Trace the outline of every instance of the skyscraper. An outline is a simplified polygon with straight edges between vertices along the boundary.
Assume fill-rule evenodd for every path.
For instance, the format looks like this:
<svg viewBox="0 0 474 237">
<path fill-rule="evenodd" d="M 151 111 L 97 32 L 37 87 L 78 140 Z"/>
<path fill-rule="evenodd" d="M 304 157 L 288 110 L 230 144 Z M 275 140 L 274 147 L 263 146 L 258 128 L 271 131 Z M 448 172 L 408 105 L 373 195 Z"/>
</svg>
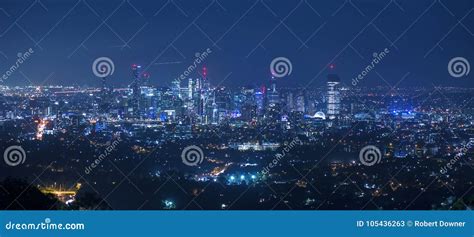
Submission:
<svg viewBox="0 0 474 237">
<path fill-rule="evenodd" d="M 180 98 L 180 89 L 181 91 L 180 81 L 178 80 L 173 80 L 172 85 L 172 95 L 176 98 L 174 99 Z"/>
<path fill-rule="evenodd" d="M 279 98 L 279 94 L 277 90 L 276 79 L 273 75 L 270 81 L 270 87 L 267 94 L 268 104 L 268 106 L 272 106 L 272 107 L 280 103 Z"/>
<path fill-rule="evenodd" d="M 190 100 L 190 102 L 193 98 L 193 93 L 194 83 L 192 78 L 189 78 L 188 81 L 188 100 Z"/>
<path fill-rule="evenodd" d="M 103 77 L 102 80 L 102 87 L 100 92 L 99 111 L 102 113 L 107 113 L 111 108 L 110 100 L 111 100 L 112 89 L 107 87 L 106 77 Z"/>
<path fill-rule="evenodd" d="M 131 103 L 133 111 L 132 116 L 134 118 L 139 118 L 140 116 L 140 111 L 139 113 L 140 107 L 140 100 L 141 90 L 140 92 L 141 82 L 140 76 L 141 72 L 141 66 L 139 65 L 133 64 L 131 68 L 132 70 L 133 81 L 131 85 L 132 91 L 132 103 Z"/>
<path fill-rule="evenodd" d="M 303 113 L 307 112 L 305 110 L 305 98 L 304 94 L 299 94 L 296 98 L 296 111 Z"/>
<path fill-rule="evenodd" d="M 329 120 L 333 120 L 337 118 L 340 112 L 340 95 L 339 90 L 340 78 L 335 74 L 329 74 L 327 78 L 327 113 L 326 113 Z"/>
<path fill-rule="evenodd" d="M 257 115 L 259 116 L 263 115 L 264 107 L 264 97 L 265 89 L 264 87 L 261 89 L 257 89 L 255 92 L 255 99 L 257 110 Z"/>
<path fill-rule="evenodd" d="M 203 124 L 208 124 L 210 123 L 212 119 L 213 109 L 213 105 L 215 101 L 215 97 L 214 90 L 211 89 L 211 86 L 209 81 L 207 77 L 208 72 L 206 67 L 202 68 L 201 76 L 202 76 L 200 92 L 200 97 L 199 110 L 200 122 Z"/>
</svg>

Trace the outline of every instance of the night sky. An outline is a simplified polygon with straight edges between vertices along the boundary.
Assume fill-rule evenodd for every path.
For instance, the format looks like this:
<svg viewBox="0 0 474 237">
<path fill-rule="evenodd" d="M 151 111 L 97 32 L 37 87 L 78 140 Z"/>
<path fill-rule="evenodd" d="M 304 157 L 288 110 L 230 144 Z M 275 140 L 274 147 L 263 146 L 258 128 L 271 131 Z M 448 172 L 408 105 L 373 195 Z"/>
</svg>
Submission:
<svg viewBox="0 0 474 237">
<path fill-rule="evenodd" d="M 297 0 L 260 1 L 252 0 L 147 0 L 112 1 L 108 0 L 0 0 L 0 76 L 17 61 L 17 54 L 31 48 L 35 51 L 2 85 L 75 85 L 100 86 L 100 80 L 93 74 L 91 66 L 97 57 L 110 57 L 115 65 L 115 72 L 108 80 L 115 86 L 125 86 L 133 81 L 129 66 L 134 63 L 143 65 L 151 75 L 150 83 L 157 86 L 167 86 L 193 63 L 196 52 L 202 52 L 209 48 L 211 52 L 203 64 L 208 68 L 208 75 L 213 85 L 223 85 L 232 87 L 267 83 L 270 76 L 269 65 L 275 57 L 285 57 L 291 60 L 293 69 L 291 75 L 278 79 L 281 86 L 302 87 L 323 85 L 329 72 L 328 65 L 332 64 L 336 67 L 332 71 L 339 74 L 343 83 L 347 85 L 372 61 L 374 52 L 380 52 L 387 48 L 391 51 L 359 85 L 363 87 L 380 86 L 453 86 L 474 87 L 473 71 L 466 76 L 455 78 L 448 73 L 448 62 L 455 57 L 464 57 L 474 66 L 474 0 L 441 1 L 425 0 L 333 0 L 329 1 Z"/>
</svg>

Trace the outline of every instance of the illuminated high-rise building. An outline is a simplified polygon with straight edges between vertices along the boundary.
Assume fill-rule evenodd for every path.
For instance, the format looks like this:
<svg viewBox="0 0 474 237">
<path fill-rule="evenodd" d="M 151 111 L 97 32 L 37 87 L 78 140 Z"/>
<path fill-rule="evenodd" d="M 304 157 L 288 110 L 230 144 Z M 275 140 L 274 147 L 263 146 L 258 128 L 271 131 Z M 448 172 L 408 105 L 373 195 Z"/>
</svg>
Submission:
<svg viewBox="0 0 474 237">
<path fill-rule="evenodd" d="M 141 71 L 141 66 L 136 64 L 133 64 L 131 68 L 132 69 L 132 73 L 133 81 L 131 85 L 132 91 L 132 95 L 131 106 L 133 111 L 132 113 L 132 117 L 135 118 L 139 118 L 140 116 L 140 111 L 139 113 L 140 108 L 141 84 L 141 77 L 140 79 Z"/>
<path fill-rule="evenodd" d="M 180 81 L 178 80 L 173 80 L 172 85 L 172 95 L 176 98 L 180 98 L 180 89 L 181 89 L 180 85 Z"/>
<path fill-rule="evenodd" d="M 299 94 L 296 98 L 296 111 L 303 113 L 307 112 L 306 111 L 305 108 L 305 99 L 304 94 Z"/>
<path fill-rule="evenodd" d="M 192 100 L 193 96 L 193 80 L 194 79 L 190 78 L 188 80 L 188 90 L 187 92 L 188 100 Z"/>
<path fill-rule="evenodd" d="M 264 95 L 265 89 L 264 87 L 260 90 L 257 89 L 255 92 L 255 99 L 257 110 L 257 115 L 263 115 L 264 109 Z"/>
<path fill-rule="evenodd" d="M 211 120 L 213 113 L 213 105 L 215 101 L 215 96 L 214 92 L 211 88 L 210 83 L 207 77 L 208 72 L 206 67 L 203 67 L 202 70 L 201 74 L 202 78 L 200 85 L 200 89 L 199 112 L 200 122 L 203 124 L 207 124 L 211 123 L 212 119 Z"/>
<path fill-rule="evenodd" d="M 275 106 L 275 105 L 280 103 L 279 98 L 279 94 L 277 90 L 276 78 L 272 76 L 269 90 L 267 94 L 268 104 L 268 106 Z"/>
<path fill-rule="evenodd" d="M 327 114 L 328 119 L 333 120 L 337 118 L 340 113 L 340 94 L 339 90 L 340 78 L 335 74 L 329 74 L 327 80 L 327 111 L 326 116 Z"/>
<path fill-rule="evenodd" d="M 110 102 L 112 94 L 111 96 L 111 94 L 112 90 L 107 87 L 106 77 L 103 77 L 102 80 L 102 87 L 100 92 L 99 107 L 99 112 L 102 113 L 107 113 L 111 106 Z"/>
</svg>

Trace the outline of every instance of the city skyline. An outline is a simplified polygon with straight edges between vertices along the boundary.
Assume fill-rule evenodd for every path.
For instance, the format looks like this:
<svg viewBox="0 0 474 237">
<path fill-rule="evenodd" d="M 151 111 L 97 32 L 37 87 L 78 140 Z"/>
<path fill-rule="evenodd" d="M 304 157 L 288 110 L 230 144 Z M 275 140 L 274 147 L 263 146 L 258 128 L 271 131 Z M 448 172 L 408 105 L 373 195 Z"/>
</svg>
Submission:
<svg viewBox="0 0 474 237">
<path fill-rule="evenodd" d="M 290 210 L 472 210 L 474 206 L 474 83 L 471 66 L 474 62 L 473 33 L 474 1 L 462 0 L 455 3 L 442 0 L 405 1 L 391 0 L 286 1 L 256 0 L 233 1 L 217 0 L 184 1 L 179 0 L 139 1 L 42 0 L 20 1 L 5 0 L 0 5 L 0 152 L 4 153 L 0 167 L 0 209 L 13 210 Z"/>
<path fill-rule="evenodd" d="M 57 197 L 51 208 L 66 209 L 135 209 L 134 204 L 151 209 L 317 209 L 443 209 L 449 204 L 462 209 L 459 200 L 468 208 L 472 205 L 469 193 L 456 194 L 455 189 L 463 192 L 470 181 L 469 171 L 472 167 L 472 99 L 473 89 L 461 88 L 408 89 L 393 91 L 382 88 L 348 88 L 341 86 L 337 74 L 327 74 L 327 86 L 316 90 L 280 89 L 275 78 L 269 79 L 267 87 L 232 90 L 214 87 L 203 78 L 188 79 L 172 88 L 156 88 L 146 85 L 140 76 L 140 65 L 132 65 L 130 70 L 137 80 L 131 87 L 112 90 L 104 84 L 102 88 L 90 90 L 72 90 L 64 87 L 38 88 L 2 88 L 2 100 L 0 114 L 0 130 L 5 131 L 0 138 L 5 146 L 4 158 L 6 170 L 2 186 L 9 188 L 11 184 L 23 185 L 21 181 L 11 180 L 25 172 L 43 169 L 41 182 L 33 181 L 41 193 Z M 452 194 L 441 194 L 440 186 L 433 190 L 436 196 L 413 203 L 419 199 L 384 200 L 386 195 L 410 195 L 434 174 L 439 182 L 447 178 L 453 182 Z M 283 201 L 290 192 L 267 193 L 257 201 L 253 195 L 244 203 L 236 204 L 241 198 L 223 197 L 243 187 L 262 193 L 266 184 L 278 189 L 292 185 L 305 190 L 307 194 L 298 194 L 283 205 Z M 352 195 L 358 201 L 350 206 L 344 200 L 332 201 L 331 185 L 347 185 L 342 178 L 348 175 L 357 181 L 354 189 L 342 195 Z M 170 178 L 186 193 L 190 192 L 198 198 L 203 193 L 212 203 L 192 205 L 171 187 L 163 187 Z M 138 194 L 127 193 L 111 196 L 107 188 L 128 179 Z M 3 208 L 14 209 L 20 207 L 6 197 Z M 374 178 L 386 172 L 394 176 L 387 182 Z M 410 181 L 410 177 L 419 175 L 425 177 L 422 184 Z M 158 191 L 162 198 L 151 202 L 147 200 L 140 205 L 140 200 L 154 197 Z M 134 197 L 134 202 L 119 202 L 121 196 Z M 38 146 L 54 147 L 59 153 L 38 149 Z M 141 179 L 158 184 L 149 186 L 137 182 Z M 204 192 L 198 189 L 210 186 L 213 191 Z M 90 190 L 95 190 L 99 197 L 90 196 Z M 228 191 L 213 190 L 221 185 Z M 132 172 L 126 175 L 122 171 L 132 168 Z M 371 203 L 374 198 L 380 199 L 378 204 Z M 405 177 L 396 177 L 402 170 Z"/>
</svg>

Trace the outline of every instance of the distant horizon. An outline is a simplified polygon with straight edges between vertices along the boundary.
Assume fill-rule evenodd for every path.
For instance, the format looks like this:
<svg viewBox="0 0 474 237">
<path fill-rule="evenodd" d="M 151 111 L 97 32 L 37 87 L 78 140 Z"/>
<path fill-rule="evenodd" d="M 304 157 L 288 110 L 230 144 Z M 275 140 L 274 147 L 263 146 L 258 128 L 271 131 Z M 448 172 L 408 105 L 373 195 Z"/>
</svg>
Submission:
<svg viewBox="0 0 474 237">
<path fill-rule="evenodd" d="M 17 88 L 50 88 L 64 87 L 64 88 L 68 87 L 79 88 L 89 88 L 100 89 L 102 86 L 78 85 L 37 85 L 39 86 L 31 85 L 24 86 L 16 85 L 13 86 L 9 85 L 0 85 L 0 87 Z M 401 89 L 405 90 L 408 89 L 420 89 L 441 88 L 450 89 L 448 88 L 459 89 L 470 90 L 474 89 L 474 87 L 449 86 L 448 86 L 409 86 L 405 87 L 400 87 L 394 88 L 394 90 Z M 346 88 L 351 89 L 351 88 L 359 90 L 360 89 L 362 90 L 378 88 L 382 89 L 385 88 L 392 88 L 389 86 L 377 86 L 367 87 L 358 86 L 356 87 L 343 85 L 342 83 L 341 88 Z M 288 89 L 319 89 L 324 90 L 326 86 L 319 86 L 317 87 L 278 87 L 279 91 L 281 89 L 285 90 Z M 255 87 L 243 86 L 219 86 L 215 88 L 239 89 L 245 88 L 250 89 L 256 89 L 263 85 L 256 85 Z M 108 85 L 108 87 L 112 87 L 114 89 L 124 89 L 129 88 L 129 86 L 121 85 Z M 160 88 L 168 88 L 172 85 L 149 85 L 149 87 Z"/>
</svg>

